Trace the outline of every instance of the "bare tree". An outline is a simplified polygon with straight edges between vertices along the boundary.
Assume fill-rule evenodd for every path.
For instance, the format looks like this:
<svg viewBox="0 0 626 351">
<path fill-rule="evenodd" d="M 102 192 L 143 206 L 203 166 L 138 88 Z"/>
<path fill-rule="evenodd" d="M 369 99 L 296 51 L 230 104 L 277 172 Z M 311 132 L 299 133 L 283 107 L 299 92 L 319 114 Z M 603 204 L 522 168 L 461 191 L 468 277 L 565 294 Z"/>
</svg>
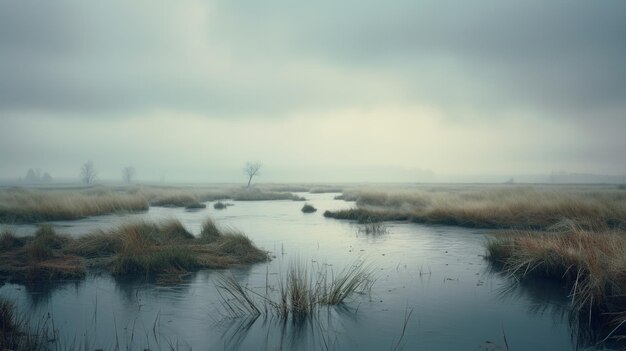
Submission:
<svg viewBox="0 0 626 351">
<path fill-rule="evenodd" d="M 251 182 L 254 176 L 259 175 L 261 174 L 259 172 L 262 165 L 261 163 L 257 162 L 247 162 L 244 168 L 244 174 L 248 175 L 248 180 L 247 187 L 250 187 Z"/>
<path fill-rule="evenodd" d="M 81 180 L 82 182 L 87 184 L 91 184 L 95 181 L 97 174 L 92 161 L 90 160 L 82 165 L 81 170 Z"/>
<path fill-rule="evenodd" d="M 130 184 L 132 181 L 136 173 L 136 172 L 135 168 L 131 166 L 128 166 L 122 169 L 122 177 L 124 182 L 128 184 Z"/>
</svg>

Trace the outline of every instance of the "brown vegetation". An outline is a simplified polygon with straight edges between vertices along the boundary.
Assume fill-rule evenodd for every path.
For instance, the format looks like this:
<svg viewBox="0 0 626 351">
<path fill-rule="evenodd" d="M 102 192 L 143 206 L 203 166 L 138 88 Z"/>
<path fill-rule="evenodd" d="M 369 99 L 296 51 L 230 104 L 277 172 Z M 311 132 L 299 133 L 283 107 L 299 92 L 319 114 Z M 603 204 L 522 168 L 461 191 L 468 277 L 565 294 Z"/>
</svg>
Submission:
<svg viewBox="0 0 626 351">
<path fill-rule="evenodd" d="M 89 216 L 123 212 L 148 210 L 148 204 L 145 198 L 135 195 L 122 192 L 116 192 L 111 189 L 102 187 L 67 190 L 56 189 L 41 190 L 14 188 L 0 190 L 0 222 L 14 222 L 18 223 L 33 222 L 41 222 L 57 220 L 72 220 Z"/>
<path fill-rule="evenodd" d="M 409 190 L 359 191 L 344 195 L 349 198 L 356 197 L 358 208 L 324 213 L 328 217 L 362 221 L 375 220 L 406 220 L 421 223 L 456 225 L 469 227 L 494 228 L 546 229 L 564 220 L 571 220 L 584 227 L 607 226 L 614 228 L 626 228 L 626 194 L 617 191 L 612 187 L 585 188 L 565 187 L 494 186 L 490 187 L 445 188 L 439 187 Z"/>
<path fill-rule="evenodd" d="M 253 188 L 201 187 L 169 187 L 147 186 L 115 187 L 95 186 L 79 188 L 39 188 L 35 189 L 19 188 L 8 188 L 0 189 L 0 223 L 38 223 L 59 220 L 73 220 L 91 216 L 118 213 L 123 213 L 148 210 L 149 206 L 178 207 L 184 207 L 188 209 L 197 209 L 207 207 L 203 202 L 228 199 L 244 201 L 283 200 L 303 201 L 304 199 L 289 192 L 278 192 L 270 189 Z"/>
<path fill-rule="evenodd" d="M 0 296 L 0 349 L 5 350 L 25 351 L 50 350 L 49 340 L 53 339 L 54 332 L 48 323 L 49 317 L 33 326 L 28 317 L 20 314 L 12 302 Z"/>
<path fill-rule="evenodd" d="M 592 230 L 572 226 L 556 232 L 538 232 L 520 231 L 500 233 L 487 243 L 488 258 L 495 264 L 499 265 L 504 272 L 517 280 L 534 276 L 538 276 L 562 281 L 570 290 L 573 311 L 589 319 L 584 323 L 599 325 L 605 332 L 603 338 L 611 334 L 616 335 L 617 327 L 622 325 L 626 308 L 626 232 L 605 228 Z M 606 326 L 611 327 L 607 331 Z"/>
<path fill-rule="evenodd" d="M 33 237 L 17 238 L 11 233 L 5 231 L 2 235 L 0 249 L 0 276 L 1 280 L 20 281 L 40 281 L 66 279 L 78 279 L 84 277 L 86 272 L 82 260 L 77 256 L 63 252 L 63 247 L 71 242 L 70 238 L 57 235 L 50 226 L 45 225 L 40 227 Z"/>
<path fill-rule="evenodd" d="M 86 273 L 86 267 L 104 269 L 115 275 L 140 275 L 159 276 L 164 274 L 181 273 L 204 268 L 222 268 L 239 264 L 247 264 L 267 260 L 267 253 L 257 248 L 245 235 L 235 232 L 223 232 L 208 218 L 204 225 L 201 235 L 197 238 L 186 230 L 179 221 L 171 220 L 160 224 L 145 222 L 130 223 L 110 231 L 98 231 L 76 239 L 58 235 L 47 225 L 42 226 L 33 237 L 17 238 L 6 231 L 0 238 L 0 278 L 11 281 L 28 282 L 83 278 Z"/>
</svg>

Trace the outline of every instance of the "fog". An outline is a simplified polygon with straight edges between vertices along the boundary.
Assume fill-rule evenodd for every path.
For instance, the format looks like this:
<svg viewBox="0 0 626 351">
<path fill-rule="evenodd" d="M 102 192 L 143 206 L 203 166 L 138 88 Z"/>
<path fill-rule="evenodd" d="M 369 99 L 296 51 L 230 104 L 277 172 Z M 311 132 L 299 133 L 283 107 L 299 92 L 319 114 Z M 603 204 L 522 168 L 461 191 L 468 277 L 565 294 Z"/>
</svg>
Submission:
<svg viewBox="0 0 626 351">
<path fill-rule="evenodd" d="M 22 179 L 29 168 L 41 168 L 57 180 L 78 180 L 81 164 L 92 159 L 100 180 L 121 180 L 122 167 L 135 166 L 138 181 L 195 182 L 245 182 L 242 169 L 246 161 L 263 162 L 260 182 L 364 182 L 505 181 L 511 177 L 524 181 L 546 181 L 553 171 L 618 176 L 626 174 L 626 54 L 626 2 L 603 2 L 480 1 L 457 3 L 442 1 L 362 1 L 298 3 L 279 1 L 253 3 L 246 1 L 111 1 L 103 2 L 26 0 L 0 3 L 0 180 Z"/>
</svg>

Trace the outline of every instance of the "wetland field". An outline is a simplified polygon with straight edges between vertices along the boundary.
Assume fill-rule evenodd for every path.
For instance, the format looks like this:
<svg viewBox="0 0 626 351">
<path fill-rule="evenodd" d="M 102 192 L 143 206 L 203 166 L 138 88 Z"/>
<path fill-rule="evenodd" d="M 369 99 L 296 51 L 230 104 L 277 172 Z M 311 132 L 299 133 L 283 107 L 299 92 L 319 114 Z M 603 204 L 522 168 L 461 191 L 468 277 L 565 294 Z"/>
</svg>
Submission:
<svg viewBox="0 0 626 351">
<path fill-rule="evenodd" d="M 610 350 L 623 348 L 622 338 L 626 335 L 626 191 L 613 185 L 420 185 L 346 186 L 261 185 L 252 189 L 219 187 L 164 187 L 5 188 L 0 190 L 1 237 L 0 254 L 2 346 L 9 349 L 72 350 L 113 349 L 169 349 L 428 350 L 474 349 L 479 350 Z"/>
</svg>

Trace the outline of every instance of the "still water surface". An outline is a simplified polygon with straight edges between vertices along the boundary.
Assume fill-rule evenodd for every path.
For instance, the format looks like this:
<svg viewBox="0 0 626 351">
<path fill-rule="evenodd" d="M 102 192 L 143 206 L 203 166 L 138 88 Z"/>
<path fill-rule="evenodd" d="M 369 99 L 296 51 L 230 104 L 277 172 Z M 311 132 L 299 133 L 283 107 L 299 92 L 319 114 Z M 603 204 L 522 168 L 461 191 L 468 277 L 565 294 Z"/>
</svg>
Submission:
<svg viewBox="0 0 626 351">
<path fill-rule="evenodd" d="M 110 349 L 117 345 L 168 349 L 170 344 L 181 349 L 208 350 L 388 350 L 505 350 L 504 334 L 510 350 L 575 350 L 577 342 L 568 323 L 566 291 L 549 282 L 541 281 L 511 288 L 511 280 L 494 273 L 483 256 L 488 231 L 442 226 L 429 226 L 406 223 L 388 223 L 386 234 L 373 236 L 359 233 L 357 223 L 324 218 L 323 211 L 351 207 L 352 203 L 332 199 L 337 194 L 300 194 L 319 210 L 314 214 L 303 214 L 300 209 L 304 203 L 288 201 L 237 202 L 224 210 L 214 210 L 211 202 L 201 211 L 152 207 L 143 214 L 100 216 L 77 221 L 53 223 L 59 232 L 79 236 L 96 229 L 108 229 L 132 219 L 160 220 L 177 217 L 192 233 L 199 233 L 202 221 L 209 215 L 222 227 L 230 227 L 243 231 L 259 246 L 269 251 L 274 258 L 271 262 L 225 270 L 201 271 L 188 276 L 182 284 L 162 286 L 143 280 L 118 280 L 105 273 L 88 276 L 85 280 L 32 287 L 10 284 L 0 287 L 0 295 L 12 298 L 32 318 L 45 318 L 49 313 L 60 332 L 59 342 L 65 345 L 86 344 Z M 317 317 L 300 323 L 284 322 L 271 318 L 245 319 L 225 318 L 215 284 L 218 275 L 231 273 L 248 287 L 264 292 L 267 280 L 273 287 L 290 262 L 300 261 L 311 267 L 328 267 L 336 272 L 360 259 L 364 259 L 375 267 L 377 279 L 369 292 L 351 297 L 344 306 L 322 309 Z M 34 231 L 34 226 L 14 226 L 17 232 L 24 234 Z M 401 339 L 405 317 L 410 313 L 405 333 Z"/>
</svg>

